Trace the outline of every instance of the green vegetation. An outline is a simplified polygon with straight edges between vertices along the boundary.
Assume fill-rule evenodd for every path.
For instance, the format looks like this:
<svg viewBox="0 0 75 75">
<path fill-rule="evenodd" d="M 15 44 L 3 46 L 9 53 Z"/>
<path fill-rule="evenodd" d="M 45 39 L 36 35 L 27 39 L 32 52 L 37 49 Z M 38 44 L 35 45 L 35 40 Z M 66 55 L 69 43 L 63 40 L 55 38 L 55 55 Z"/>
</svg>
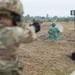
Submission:
<svg viewBox="0 0 75 75">
<path fill-rule="evenodd" d="M 29 15 L 23 16 L 23 21 L 30 21 L 34 19 L 36 20 L 43 21 L 48 21 L 53 22 L 51 21 L 61 22 L 61 21 L 65 22 L 74 21 L 74 18 L 72 17 L 59 17 L 55 16 L 53 17 L 49 17 L 48 13 L 46 16 L 31 16 Z"/>
</svg>

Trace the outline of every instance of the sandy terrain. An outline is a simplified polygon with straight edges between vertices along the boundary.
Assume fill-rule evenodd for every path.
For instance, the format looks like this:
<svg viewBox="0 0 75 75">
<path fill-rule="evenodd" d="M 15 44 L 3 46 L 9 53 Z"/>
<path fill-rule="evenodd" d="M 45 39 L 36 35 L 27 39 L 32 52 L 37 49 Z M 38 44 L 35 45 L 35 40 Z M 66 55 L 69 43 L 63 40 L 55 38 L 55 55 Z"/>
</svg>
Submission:
<svg viewBox="0 0 75 75">
<path fill-rule="evenodd" d="M 74 69 L 75 71 L 75 61 L 71 60 L 71 58 L 70 57 L 72 52 L 75 51 L 75 31 L 73 29 L 73 23 L 71 22 L 67 23 L 63 22 L 59 23 L 59 22 L 56 24 L 62 25 L 64 28 L 64 32 L 60 33 L 60 40 L 55 42 L 51 42 L 48 38 L 48 34 L 47 31 L 49 27 L 50 24 L 52 24 L 47 22 L 41 24 L 41 30 L 37 35 L 38 39 L 37 37 L 37 40 L 29 44 L 21 44 L 19 52 L 20 59 L 22 64 L 24 68 L 23 73 L 23 75 L 69 75 L 71 74 Z"/>
</svg>

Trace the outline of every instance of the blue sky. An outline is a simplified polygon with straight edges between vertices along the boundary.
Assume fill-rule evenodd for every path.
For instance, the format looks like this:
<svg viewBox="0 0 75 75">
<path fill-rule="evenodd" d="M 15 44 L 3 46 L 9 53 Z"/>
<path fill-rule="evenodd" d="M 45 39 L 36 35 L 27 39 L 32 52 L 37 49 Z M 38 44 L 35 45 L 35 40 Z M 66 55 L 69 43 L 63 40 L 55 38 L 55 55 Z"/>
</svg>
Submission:
<svg viewBox="0 0 75 75">
<path fill-rule="evenodd" d="M 70 10 L 74 10 L 75 8 L 75 0 L 21 0 L 23 4 L 24 10 L 24 15 L 27 15 L 28 14 L 32 16 L 46 16 L 46 14 L 49 14 L 50 17 L 55 16 L 61 16 L 59 17 L 66 16 L 70 16 Z"/>
</svg>

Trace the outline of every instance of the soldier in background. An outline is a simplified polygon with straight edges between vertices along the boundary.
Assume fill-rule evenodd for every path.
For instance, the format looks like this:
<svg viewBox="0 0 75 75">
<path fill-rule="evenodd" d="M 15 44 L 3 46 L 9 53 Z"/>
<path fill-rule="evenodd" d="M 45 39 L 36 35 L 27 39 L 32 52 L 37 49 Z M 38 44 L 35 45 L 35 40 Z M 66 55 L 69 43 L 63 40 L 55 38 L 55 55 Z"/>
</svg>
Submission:
<svg viewBox="0 0 75 75">
<path fill-rule="evenodd" d="M 52 23 L 49 29 L 48 28 L 49 39 L 53 41 L 55 41 L 59 40 L 59 36 L 60 32 L 59 28 L 57 27 L 55 23 Z"/>
<path fill-rule="evenodd" d="M 40 26 L 36 25 L 38 26 L 35 25 L 27 26 L 24 27 L 23 25 L 23 28 L 18 25 L 22 25 L 21 20 L 23 13 L 23 8 L 21 3 L 20 0 L 0 0 L 0 75 L 20 75 L 19 72 L 18 64 L 19 62 L 18 57 L 18 53 L 17 53 L 19 45 L 21 44 L 19 43 L 27 43 L 31 42 L 36 39 L 36 29 L 38 33 L 40 31 L 38 27 Z"/>
<path fill-rule="evenodd" d="M 35 33 L 36 32 L 37 33 L 39 29 L 39 32 L 41 28 L 40 27 L 39 21 L 34 19 L 33 18 L 33 23 L 29 25 L 31 26 L 34 26 L 36 29 Z"/>
</svg>

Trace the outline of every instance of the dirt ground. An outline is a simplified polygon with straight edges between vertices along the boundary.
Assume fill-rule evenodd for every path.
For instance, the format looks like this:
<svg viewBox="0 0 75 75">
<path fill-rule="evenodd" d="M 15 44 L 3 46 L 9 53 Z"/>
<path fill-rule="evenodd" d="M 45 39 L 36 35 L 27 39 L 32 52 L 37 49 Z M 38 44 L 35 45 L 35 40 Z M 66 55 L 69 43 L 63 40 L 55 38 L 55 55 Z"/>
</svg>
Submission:
<svg viewBox="0 0 75 75">
<path fill-rule="evenodd" d="M 41 24 L 41 30 L 38 34 L 37 32 L 37 38 L 38 36 L 37 40 L 31 43 L 27 44 L 21 44 L 19 52 L 20 59 L 24 68 L 23 73 L 22 71 L 23 75 L 69 75 L 71 74 L 74 69 L 75 71 L 75 61 L 71 60 L 71 56 L 70 58 L 72 52 L 75 51 L 75 31 L 73 30 L 73 26 L 74 27 L 72 22 L 67 22 L 69 23 L 63 22 L 57 23 L 55 24 L 63 25 L 64 29 L 64 32 L 60 33 L 60 40 L 58 41 L 53 42 L 48 39 L 48 34 L 47 32 L 49 27 L 51 23 L 45 22 Z"/>
</svg>

